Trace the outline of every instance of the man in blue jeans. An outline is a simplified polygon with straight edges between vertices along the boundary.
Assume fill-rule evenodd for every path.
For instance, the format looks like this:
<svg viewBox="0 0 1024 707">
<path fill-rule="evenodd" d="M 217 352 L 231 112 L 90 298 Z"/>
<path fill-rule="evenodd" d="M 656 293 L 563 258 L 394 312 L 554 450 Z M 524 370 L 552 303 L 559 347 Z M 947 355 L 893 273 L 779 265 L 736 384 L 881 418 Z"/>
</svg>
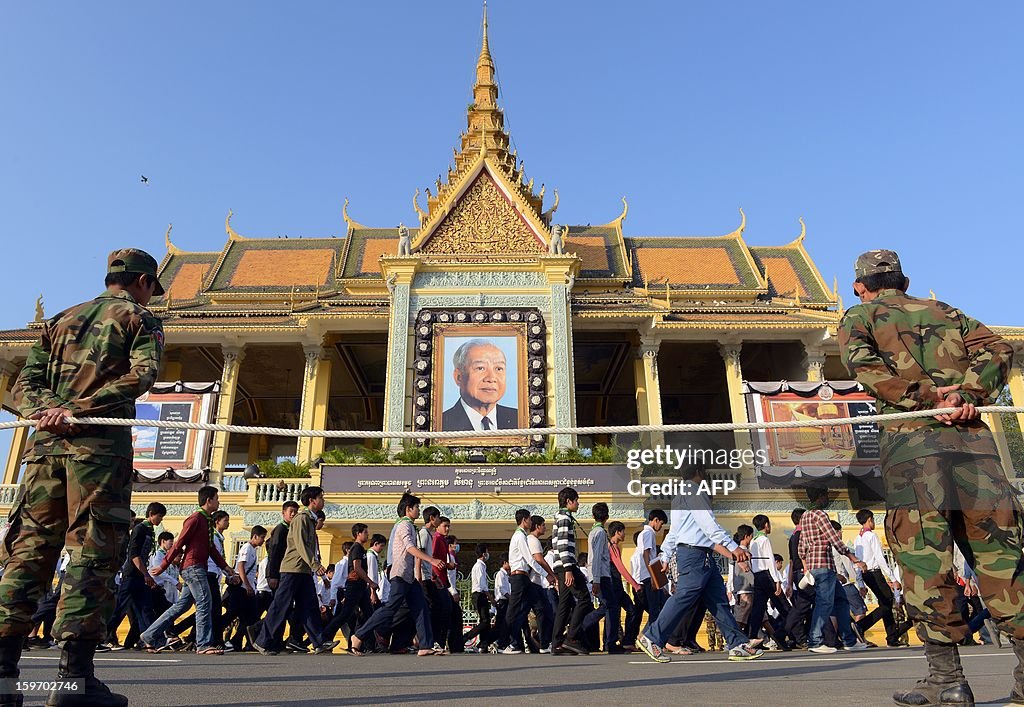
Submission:
<svg viewBox="0 0 1024 707">
<path fill-rule="evenodd" d="M 195 602 L 196 608 L 196 644 L 198 653 L 210 655 L 224 653 L 219 647 L 220 637 L 214 642 L 211 612 L 212 600 L 207 574 L 207 564 L 210 557 L 226 573 L 228 584 L 237 584 L 240 580 L 213 543 L 213 513 L 219 509 L 218 488 L 206 485 L 198 491 L 199 509 L 187 518 L 171 550 L 159 565 L 150 570 L 150 575 L 156 577 L 166 571 L 179 555 L 183 556 L 180 576 L 184 584 L 183 590 L 177 601 L 150 625 L 141 637 L 141 641 L 149 652 L 155 652 L 166 645 L 165 630 Z"/>
<path fill-rule="evenodd" d="M 824 511 L 829 502 L 828 489 L 822 488 L 808 488 L 807 493 L 811 507 L 800 519 L 801 532 L 798 543 L 798 553 L 806 573 L 812 577 L 815 591 L 815 601 L 808 641 L 808 650 L 813 653 L 835 653 L 838 649 L 823 644 L 822 636 L 824 624 L 836 616 L 839 636 L 847 650 L 857 651 L 868 649 L 867 645 L 858 641 L 851 627 L 850 606 L 844 590 L 838 580 L 833 557 L 833 549 L 839 554 L 848 556 L 854 564 L 862 570 L 866 569 L 866 565 L 856 559 L 852 551 L 848 548 Z"/>
<path fill-rule="evenodd" d="M 651 623 L 637 641 L 637 645 L 656 662 L 671 662 L 662 649 L 685 614 L 701 598 L 712 613 L 726 642 L 729 660 L 747 660 L 759 658 L 764 652 L 749 645 L 747 636 L 739 629 L 729 604 L 724 583 L 714 556 L 715 552 L 738 562 L 749 561 L 750 554 L 735 543 L 728 533 L 716 522 L 706 488 L 701 486 L 702 474 L 694 467 L 684 472 L 682 493 L 674 498 L 670 521 L 671 528 L 662 546 L 666 554 L 675 556 L 679 572 L 679 581 L 675 591 L 662 608 L 657 620 Z"/>
<path fill-rule="evenodd" d="M 604 650 L 610 654 L 620 654 L 625 652 L 618 643 L 619 639 L 621 618 L 621 606 L 618 593 L 613 587 L 609 536 L 605 526 L 609 516 L 609 509 L 606 503 L 600 502 L 593 505 L 592 514 L 595 522 L 588 536 L 589 559 L 588 566 L 590 573 L 593 596 L 600 598 L 600 607 L 586 616 L 580 630 L 584 632 L 588 631 L 604 617 L 605 621 L 604 640 Z"/>
</svg>

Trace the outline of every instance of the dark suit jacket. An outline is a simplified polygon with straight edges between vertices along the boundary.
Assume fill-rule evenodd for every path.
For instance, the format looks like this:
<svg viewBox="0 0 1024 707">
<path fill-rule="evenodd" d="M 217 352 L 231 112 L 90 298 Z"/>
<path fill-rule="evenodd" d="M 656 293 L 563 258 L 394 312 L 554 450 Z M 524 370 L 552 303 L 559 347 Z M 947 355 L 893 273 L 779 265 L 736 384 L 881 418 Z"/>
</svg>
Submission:
<svg viewBox="0 0 1024 707">
<path fill-rule="evenodd" d="M 471 422 L 459 399 L 450 409 L 444 411 L 442 418 L 442 431 L 468 431 L 474 429 Z M 496 408 L 497 429 L 516 429 L 519 425 L 517 408 L 499 405 Z"/>
</svg>

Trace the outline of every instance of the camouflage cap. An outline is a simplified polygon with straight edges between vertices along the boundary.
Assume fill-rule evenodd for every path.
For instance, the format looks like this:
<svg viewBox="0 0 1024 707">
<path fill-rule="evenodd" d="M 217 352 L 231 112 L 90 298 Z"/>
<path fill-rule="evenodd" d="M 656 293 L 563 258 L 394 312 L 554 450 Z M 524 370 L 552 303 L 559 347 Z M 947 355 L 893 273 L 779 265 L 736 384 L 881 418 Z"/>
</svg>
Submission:
<svg viewBox="0 0 1024 707">
<path fill-rule="evenodd" d="M 868 251 L 858 257 L 855 264 L 855 280 L 868 276 L 881 273 L 893 272 L 902 273 L 901 263 L 898 256 L 894 251 L 881 249 Z"/>
<path fill-rule="evenodd" d="M 139 249 L 131 248 L 125 248 L 112 251 L 108 257 L 108 273 L 137 273 L 149 275 L 156 282 L 155 296 L 160 296 L 164 294 L 164 289 L 157 278 L 158 262 L 149 254 Z"/>
</svg>

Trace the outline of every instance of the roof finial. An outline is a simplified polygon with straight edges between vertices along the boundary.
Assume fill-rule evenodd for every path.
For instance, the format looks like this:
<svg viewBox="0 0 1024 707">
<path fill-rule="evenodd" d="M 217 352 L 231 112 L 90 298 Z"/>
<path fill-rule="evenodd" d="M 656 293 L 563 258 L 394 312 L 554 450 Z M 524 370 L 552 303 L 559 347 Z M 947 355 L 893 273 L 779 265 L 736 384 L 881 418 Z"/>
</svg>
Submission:
<svg viewBox="0 0 1024 707">
<path fill-rule="evenodd" d="M 741 218 L 741 223 L 738 229 L 741 235 L 744 231 L 746 226 L 746 217 L 743 209 L 740 206 L 739 211 Z"/>
<path fill-rule="evenodd" d="M 801 226 L 801 230 L 800 234 L 797 239 L 796 239 L 798 243 L 802 242 L 806 236 L 806 226 L 804 221 L 802 217 L 799 217 L 799 222 Z"/>
<path fill-rule="evenodd" d="M 170 254 L 176 254 L 180 252 L 178 248 L 173 244 L 170 237 L 172 229 L 172 224 L 169 223 L 165 235 L 165 247 L 169 255 Z"/>
<path fill-rule="evenodd" d="M 488 29 L 487 14 L 487 5 L 486 0 L 484 0 L 483 5 L 482 32 L 482 42 L 481 57 L 485 54 L 489 54 Z"/>
<path fill-rule="evenodd" d="M 230 223 L 231 219 L 233 215 L 233 212 L 230 208 L 225 221 L 225 227 L 227 235 L 230 240 L 241 240 L 242 238 L 232 227 Z"/>
</svg>

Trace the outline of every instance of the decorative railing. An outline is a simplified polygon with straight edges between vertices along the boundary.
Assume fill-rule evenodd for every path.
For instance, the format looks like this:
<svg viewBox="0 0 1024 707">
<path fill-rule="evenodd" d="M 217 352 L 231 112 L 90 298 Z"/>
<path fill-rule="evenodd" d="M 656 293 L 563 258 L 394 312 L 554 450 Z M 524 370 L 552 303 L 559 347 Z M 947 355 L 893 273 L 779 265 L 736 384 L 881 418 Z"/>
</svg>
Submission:
<svg viewBox="0 0 1024 707">
<path fill-rule="evenodd" d="M 241 493 L 245 493 L 248 489 L 248 481 L 243 477 L 242 472 L 233 472 L 229 471 L 224 473 L 221 479 L 221 488 L 224 492 Z"/>
<path fill-rule="evenodd" d="M 310 485 L 310 478 L 262 478 L 250 480 L 248 489 L 253 503 L 279 503 L 290 500 L 298 501 L 302 491 Z"/>
<path fill-rule="evenodd" d="M 0 485 L 0 506 L 10 506 L 14 501 L 20 484 L 7 484 L 3 485 Z"/>
</svg>

